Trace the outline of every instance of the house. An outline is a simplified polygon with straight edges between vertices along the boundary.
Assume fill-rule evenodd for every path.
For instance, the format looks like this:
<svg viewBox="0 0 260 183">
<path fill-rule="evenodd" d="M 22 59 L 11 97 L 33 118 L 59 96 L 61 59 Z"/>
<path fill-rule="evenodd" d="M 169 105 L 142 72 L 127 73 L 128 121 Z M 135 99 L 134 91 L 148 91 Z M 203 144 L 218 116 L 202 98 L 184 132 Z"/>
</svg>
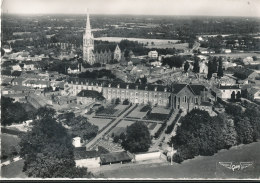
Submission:
<svg viewBox="0 0 260 183">
<path fill-rule="evenodd" d="M 41 89 L 49 87 L 50 85 L 48 81 L 37 80 L 29 79 L 31 80 L 27 80 L 24 84 L 23 82 L 23 86 L 26 86 L 34 88 L 39 88 Z"/>
<path fill-rule="evenodd" d="M 201 104 L 203 102 L 208 100 L 209 93 L 208 92 L 208 91 L 204 85 L 186 84 L 174 84 L 173 83 L 172 88 L 171 105 L 173 109 L 181 109 L 184 111 L 189 111 L 196 107 L 196 106 Z"/>
<path fill-rule="evenodd" d="M 254 100 L 260 100 L 260 89 L 258 88 L 249 88 L 248 91 L 248 96 L 247 94 L 248 99 L 253 101 Z"/>
<path fill-rule="evenodd" d="M 148 52 L 148 57 L 151 58 L 158 58 L 158 53 L 155 49 L 155 51 L 152 51 Z"/>
<path fill-rule="evenodd" d="M 157 66 L 161 66 L 163 64 L 161 62 L 157 61 L 152 61 L 154 62 L 150 62 L 150 65 L 155 66 L 153 67 Z"/>
<path fill-rule="evenodd" d="M 89 90 L 81 90 L 77 95 L 77 103 L 80 104 L 86 105 L 90 104 L 94 102 L 102 102 L 106 99 L 102 96 L 102 93 L 97 92 L 99 91 Z"/>
<path fill-rule="evenodd" d="M 14 71 L 22 71 L 22 69 L 20 65 L 18 64 L 14 65 L 12 67 L 13 72 Z"/>
<path fill-rule="evenodd" d="M 208 72 L 208 68 L 207 64 L 203 61 L 199 63 L 199 69 L 200 69 L 199 73 L 202 74 L 207 74 Z"/>
<path fill-rule="evenodd" d="M 246 79 L 251 82 L 255 80 L 255 78 L 259 77 L 259 73 L 258 73 L 255 71 L 250 69 L 242 68 L 236 68 L 234 72 L 234 76 L 238 78 L 240 80 L 246 80 Z"/>
<path fill-rule="evenodd" d="M 101 160 L 100 156 L 103 154 L 109 153 L 109 151 L 104 148 L 100 146 L 98 146 L 96 150 L 87 151 L 86 148 L 87 147 L 76 147 L 74 151 L 74 156 L 75 162 L 77 167 L 86 167 L 89 169 L 95 168 L 99 168 L 101 164 Z"/>
<path fill-rule="evenodd" d="M 14 78 L 11 83 L 13 86 L 17 85 L 22 86 L 23 84 L 26 80 L 27 79 L 23 78 L 19 77 L 20 78 Z"/>
<path fill-rule="evenodd" d="M 232 52 L 231 49 L 223 49 L 222 52 L 227 54 Z"/>
<path fill-rule="evenodd" d="M 231 97 L 231 95 L 234 91 L 236 95 L 239 91 L 241 94 L 241 87 L 238 85 L 220 85 L 217 87 L 220 92 L 219 93 L 220 96 L 217 97 L 220 97 L 222 99 L 230 99 Z"/>
<path fill-rule="evenodd" d="M 114 152 L 105 154 L 101 154 L 100 157 L 100 164 L 103 165 L 118 163 L 127 163 L 132 161 L 133 157 L 133 155 L 128 152 L 124 151 L 120 152 Z"/>
</svg>

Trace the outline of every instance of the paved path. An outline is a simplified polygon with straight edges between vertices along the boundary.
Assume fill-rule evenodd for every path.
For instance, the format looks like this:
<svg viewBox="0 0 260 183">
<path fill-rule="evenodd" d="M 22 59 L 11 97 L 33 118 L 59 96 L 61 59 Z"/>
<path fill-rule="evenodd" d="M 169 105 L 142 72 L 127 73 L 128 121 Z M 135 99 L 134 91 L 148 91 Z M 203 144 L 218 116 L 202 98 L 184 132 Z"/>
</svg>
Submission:
<svg viewBox="0 0 260 183">
<path fill-rule="evenodd" d="M 106 134 L 106 132 L 110 130 L 113 126 L 114 125 L 118 122 L 123 119 L 126 114 L 135 107 L 137 106 L 135 105 L 133 105 L 123 113 L 113 122 L 106 128 L 98 134 L 97 135 L 96 137 L 89 142 L 87 143 L 86 148 L 90 148 L 93 145 Z"/>
<path fill-rule="evenodd" d="M 13 161 L 8 160 L 4 162 L 1 163 L 1 166 L 3 166 L 6 165 L 4 166 L 11 164 L 13 162 L 15 162 L 20 160 L 23 159 L 19 157 L 21 156 L 16 156 L 18 157 L 14 157 L 13 160 Z"/>
<path fill-rule="evenodd" d="M 175 110 L 173 114 L 172 114 L 170 118 L 167 122 L 166 128 L 164 130 L 161 134 L 160 136 L 150 148 L 149 151 L 153 151 L 158 150 L 158 147 L 163 138 L 164 137 L 168 134 L 165 134 L 165 130 L 167 129 L 167 125 L 168 126 L 173 122 L 176 117 L 177 113 L 178 115 L 178 110 Z"/>
</svg>

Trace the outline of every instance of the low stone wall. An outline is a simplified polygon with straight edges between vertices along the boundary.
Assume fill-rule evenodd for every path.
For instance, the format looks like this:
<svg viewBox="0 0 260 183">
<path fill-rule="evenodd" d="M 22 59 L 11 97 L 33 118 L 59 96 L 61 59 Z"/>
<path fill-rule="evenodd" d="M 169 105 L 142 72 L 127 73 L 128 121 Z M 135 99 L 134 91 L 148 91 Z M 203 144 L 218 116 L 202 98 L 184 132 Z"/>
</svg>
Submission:
<svg viewBox="0 0 260 183">
<path fill-rule="evenodd" d="M 86 167 L 91 169 L 92 168 L 96 168 L 100 167 L 100 157 L 95 157 L 97 158 L 91 158 L 85 159 L 75 160 L 76 166 L 79 167 Z"/>
<path fill-rule="evenodd" d="M 135 162 L 142 161 L 151 160 L 160 159 L 161 155 L 161 152 L 157 151 L 158 152 L 151 152 L 139 154 L 135 154 L 134 159 Z"/>
</svg>

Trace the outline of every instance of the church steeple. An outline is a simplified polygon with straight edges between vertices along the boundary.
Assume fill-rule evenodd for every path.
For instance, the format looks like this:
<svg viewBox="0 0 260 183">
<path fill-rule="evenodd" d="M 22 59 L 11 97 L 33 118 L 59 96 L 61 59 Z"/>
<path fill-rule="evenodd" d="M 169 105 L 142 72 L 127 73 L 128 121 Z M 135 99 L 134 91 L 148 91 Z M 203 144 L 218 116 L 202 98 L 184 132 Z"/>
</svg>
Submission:
<svg viewBox="0 0 260 183">
<path fill-rule="evenodd" d="M 87 16 L 86 27 L 85 32 L 87 33 L 91 33 L 91 29 L 89 16 L 89 12 L 87 12 Z"/>
</svg>

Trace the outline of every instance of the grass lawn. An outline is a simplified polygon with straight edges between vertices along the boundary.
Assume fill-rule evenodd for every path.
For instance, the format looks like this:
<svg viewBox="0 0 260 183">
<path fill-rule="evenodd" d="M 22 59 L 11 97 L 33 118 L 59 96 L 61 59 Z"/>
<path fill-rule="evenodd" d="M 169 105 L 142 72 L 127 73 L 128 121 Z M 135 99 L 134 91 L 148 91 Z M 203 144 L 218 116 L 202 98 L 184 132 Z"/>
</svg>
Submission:
<svg viewBox="0 0 260 183">
<path fill-rule="evenodd" d="M 113 133 L 116 135 L 121 135 L 119 134 L 126 131 L 126 127 L 129 126 L 135 122 L 136 121 L 131 121 L 123 120 L 118 123 L 120 124 L 116 124 L 118 125 L 112 129 L 109 133 L 110 137 L 112 134 Z"/>
<path fill-rule="evenodd" d="M 260 175 L 260 141 L 246 145 L 242 145 L 234 147 L 229 150 L 222 150 L 212 156 L 200 156 L 193 159 L 184 161 L 180 164 L 166 165 L 151 164 L 143 165 L 134 165 L 126 167 L 121 167 L 116 170 L 103 172 L 105 177 L 114 178 L 171 178 L 176 179 L 180 178 L 193 179 L 203 178 L 214 179 L 226 179 L 231 178 L 242 179 L 244 178 L 259 179 Z M 233 171 L 224 167 L 218 164 L 221 162 L 249 162 L 253 162 L 253 166 L 248 167 L 242 170 Z"/>
<path fill-rule="evenodd" d="M 16 162 L 14 162 L 6 166 L 1 167 L 1 174 L 2 178 L 27 178 L 27 177 L 24 172 L 22 172 L 23 167 L 24 163 L 24 160 L 20 160 Z"/>
<path fill-rule="evenodd" d="M 164 121 L 163 120 L 167 119 L 168 115 L 168 114 L 154 113 L 152 113 L 147 116 L 147 120 Z"/>
<path fill-rule="evenodd" d="M 118 110 L 117 108 L 116 110 L 114 105 L 111 105 L 107 107 L 101 111 L 97 112 L 97 115 L 106 115 L 111 116 L 115 114 Z"/>
<path fill-rule="evenodd" d="M 105 126 L 112 120 L 110 119 L 96 118 L 92 118 L 90 117 L 88 121 L 93 124 L 98 126 L 99 127 L 99 131 L 100 130 Z"/>
<path fill-rule="evenodd" d="M 167 109 L 163 107 L 154 107 L 151 112 L 152 113 L 158 113 L 165 114 L 169 114 L 171 110 L 169 109 Z"/>
<path fill-rule="evenodd" d="M 148 111 L 144 112 L 139 111 L 145 106 L 140 105 L 134 109 L 127 117 L 132 118 L 142 119 L 146 114 L 147 112 Z"/>
<path fill-rule="evenodd" d="M 2 133 L 1 136 L 1 155 L 8 155 L 6 156 L 10 157 L 12 149 L 13 148 L 15 148 L 18 153 L 20 149 L 19 143 L 20 141 L 20 138 L 18 136 L 14 135 L 6 134 Z M 5 161 L 5 159 L 2 160 Z"/>
</svg>

